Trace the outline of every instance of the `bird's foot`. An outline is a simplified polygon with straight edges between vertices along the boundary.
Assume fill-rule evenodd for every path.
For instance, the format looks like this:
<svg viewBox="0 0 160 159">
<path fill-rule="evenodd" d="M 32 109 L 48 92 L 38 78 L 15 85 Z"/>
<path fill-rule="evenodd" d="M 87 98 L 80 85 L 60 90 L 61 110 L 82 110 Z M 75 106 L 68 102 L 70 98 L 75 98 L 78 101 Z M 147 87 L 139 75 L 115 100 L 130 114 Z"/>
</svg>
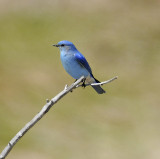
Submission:
<svg viewBox="0 0 160 159">
<path fill-rule="evenodd" d="M 85 80 L 87 79 L 85 79 L 81 82 L 83 82 L 82 85 L 82 87 L 86 88 L 84 87 L 86 87 Z"/>
</svg>

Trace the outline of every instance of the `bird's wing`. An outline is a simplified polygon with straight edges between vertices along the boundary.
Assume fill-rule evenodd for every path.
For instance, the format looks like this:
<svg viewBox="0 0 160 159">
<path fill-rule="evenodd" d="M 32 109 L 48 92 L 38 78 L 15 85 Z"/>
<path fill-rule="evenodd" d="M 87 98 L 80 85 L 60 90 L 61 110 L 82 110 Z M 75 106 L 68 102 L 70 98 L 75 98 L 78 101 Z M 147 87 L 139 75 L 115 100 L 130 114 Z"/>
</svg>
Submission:
<svg viewBox="0 0 160 159">
<path fill-rule="evenodd" d="M 92 74 L 92 71 L 87 61 L 84 56 L 80 53 L 75 53 L 74 56 L 76 60 L 82 67 L 86 68 L 89 73 Z"/>
</svg>

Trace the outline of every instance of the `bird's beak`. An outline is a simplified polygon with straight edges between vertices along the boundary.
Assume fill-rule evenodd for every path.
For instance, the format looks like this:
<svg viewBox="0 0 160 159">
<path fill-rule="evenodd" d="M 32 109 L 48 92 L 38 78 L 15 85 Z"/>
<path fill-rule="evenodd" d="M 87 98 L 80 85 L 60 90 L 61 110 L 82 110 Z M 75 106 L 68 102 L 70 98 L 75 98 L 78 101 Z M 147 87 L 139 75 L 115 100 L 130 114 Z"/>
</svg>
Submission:
<svg viewBox="0 0 160 159">
<path fill-rule="evenodd" d="M 59 45 L 58 44 L 54 44 L 51 46 L 59 47 Z"/>
</svg>

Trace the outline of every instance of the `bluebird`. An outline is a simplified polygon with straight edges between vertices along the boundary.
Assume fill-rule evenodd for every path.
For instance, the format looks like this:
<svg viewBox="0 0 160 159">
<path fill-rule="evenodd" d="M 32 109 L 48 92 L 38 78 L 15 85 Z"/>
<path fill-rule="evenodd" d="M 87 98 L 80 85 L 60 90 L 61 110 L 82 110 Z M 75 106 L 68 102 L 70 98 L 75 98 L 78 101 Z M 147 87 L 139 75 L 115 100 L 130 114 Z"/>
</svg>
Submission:
<svg viewBox="0 0 160 159">
<path fill-rule="evenodd" d="M 89 83 L 87 84 L 97 83 L 101 83 L 93 76 L 92 71 L 87 61 L 83 55 L 79 52 L 73 43 L 69 41 L 64 40 L 59 42 L 57 43 L 59 44 L 55 44 L 52 46 L 58 47 L 60 51 L 60 56 L 62 64 L 67 73 L 72 76 L 76 80 L 83 76 L 85 77 L 85 79 L 83 83 L 83 86 L 85 86 L 85 82 Z M 91 85 L 98 94 L 102 94 L 106 92 L 101 88 L 101 86 L 100 85 Z"/>
</svg>

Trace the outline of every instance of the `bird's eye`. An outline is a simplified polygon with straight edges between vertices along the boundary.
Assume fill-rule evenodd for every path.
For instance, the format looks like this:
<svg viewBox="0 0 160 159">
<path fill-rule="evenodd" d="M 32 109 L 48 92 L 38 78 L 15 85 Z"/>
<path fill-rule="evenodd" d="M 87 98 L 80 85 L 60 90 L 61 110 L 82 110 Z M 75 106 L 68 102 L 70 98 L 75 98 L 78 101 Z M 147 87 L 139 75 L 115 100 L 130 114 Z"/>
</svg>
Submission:
<svg viewBox="0 0 160 159">
<path fill-rule="evenodd" d="M 61 47 L 62 45 L 62 47 L 66 45 L 62 44 Z"/>
</svg>

